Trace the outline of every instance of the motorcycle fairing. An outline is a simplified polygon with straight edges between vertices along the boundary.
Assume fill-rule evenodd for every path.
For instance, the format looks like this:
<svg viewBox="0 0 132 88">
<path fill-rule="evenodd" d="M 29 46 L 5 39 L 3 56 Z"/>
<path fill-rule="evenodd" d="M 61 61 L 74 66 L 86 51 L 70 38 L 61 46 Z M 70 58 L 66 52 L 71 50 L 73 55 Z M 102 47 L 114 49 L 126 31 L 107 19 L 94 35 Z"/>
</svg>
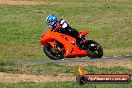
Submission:
<svg viewBox="0 0 132 88">
<path fill-rule="evenodd" d="M 76 39 L 70 36 L 56 32 L 51 32 L 50 28 L 49 30 L 48 28 L 47 32 L 44 33 L 41 38 L 41 44 L 45 45 L 46 43 L 50 42 L 51 45 L 52 40 L 55 40 L 59 42 L 63 45 L 64 45 L 65 51 L 65 57 L 80 57 L 85 56 L 89 53 L 85 50 L 80 50 L 76 44 L 76 40 Z M 50 46 L 53 46 L 53 42 L 52 45 Z M 75 43 L 71 43 L 74 42 L 75 42 Z"/>
</svg>

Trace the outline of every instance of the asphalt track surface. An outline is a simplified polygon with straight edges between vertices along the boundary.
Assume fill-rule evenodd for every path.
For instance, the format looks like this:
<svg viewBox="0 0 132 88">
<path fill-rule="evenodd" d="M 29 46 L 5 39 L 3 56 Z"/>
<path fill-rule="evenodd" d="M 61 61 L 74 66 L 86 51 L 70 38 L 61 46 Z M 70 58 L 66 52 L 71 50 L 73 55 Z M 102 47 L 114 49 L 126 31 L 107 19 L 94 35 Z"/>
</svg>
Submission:
<svg viewBox="0 0 132 88">
<path fill-rule="evenodd" d="M 73 63 L 86 62 L 94 62 L 103 61 L 116 60 L 132 60 L 132 55 L 128 56 L 122 56 L 112 57 L 108 57 L 98 58 L 90 59 L 89 57 L 79 58 L 67 58 L 60 60 L 52 60 L 48 58 L 47 60 L 25 60 L 17 61 L 15 62 L 26 63 L 57 63 L 55 64 L 60 63 Z"/>
</svg>

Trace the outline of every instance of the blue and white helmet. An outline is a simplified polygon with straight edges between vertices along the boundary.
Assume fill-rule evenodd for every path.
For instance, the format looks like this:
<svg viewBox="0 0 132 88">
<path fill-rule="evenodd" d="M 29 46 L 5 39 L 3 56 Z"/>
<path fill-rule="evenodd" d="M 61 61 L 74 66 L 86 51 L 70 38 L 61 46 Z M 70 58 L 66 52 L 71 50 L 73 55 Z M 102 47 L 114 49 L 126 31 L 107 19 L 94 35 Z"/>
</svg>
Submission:
<svg viewBox="0 0 132 88">
<path fill-rule="evenodd" d="M 56 16 L 54 15 L 48 15 L 46 19 L 46 23 L 47 22 L 49 27 L 53 27 L 56 22 L 58 21 Z"/>
</svg>

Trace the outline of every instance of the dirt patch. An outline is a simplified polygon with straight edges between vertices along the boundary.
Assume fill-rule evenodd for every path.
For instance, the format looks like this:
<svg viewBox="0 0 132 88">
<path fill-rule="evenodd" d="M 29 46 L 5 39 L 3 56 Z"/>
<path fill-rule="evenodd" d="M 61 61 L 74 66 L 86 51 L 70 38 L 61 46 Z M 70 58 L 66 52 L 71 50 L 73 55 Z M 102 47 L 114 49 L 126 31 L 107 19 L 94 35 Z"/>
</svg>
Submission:
<svg viewBox="0 0 132 88">
<path fill-rule="evenodd" d="M 71 63 L 66 64 L 69 66 L 90 66 L 103 67 L 107 68 L 108 66 L 108 68 L 111 67 L 118 67 L 118 66 L 130 69 L 132 69 L 132 59 L 130 60 L 120 60 L 116 59 L 118 60 L 115 59 L 111 60 L 113 59 L 109 60 L 110 59 L 106 60 L 108 59 L 100 60 L 99 59 L 95 61 L 93 60 L 94 61 L 85 62 Z"/>
<path fill-rule="evenodd" d="M 8 73 L 0 72 L 0 83 L 11 83 L 26 82 L 30 82 L 41 83 L 54 82 L 58 82 L 71 81 L 75 81 L 75 75 L 65 74 L 60 74 L 56 76 L 42 75 L 36 75 L 20 74 L 12 74 Z M 103 67 L 107 68 L 108 67 L 118 67 L 118 66 L 127 68 L 132 69 L 132 60 L 96 60 L 96 61 L 94 60 L 92 61 L 86 62 L 82 62 L 68 63 L 65 65 L 74 66 L 90 66 Z"/>
<path fill-rule="evenodd" d="M 52 76 L 42 76 L 34 75 L 20 74 L 13 74 L 0 72 L 0 83 L 10 83 L 25 82 L 37 82 L 41 83 L 52 82 L 57 82 L 70 81 L 74 81 L 75 80 L 75 76 L 70 75 L 66 75 Z"/>
<path fill-rule="evenodd" d="M 29 0 L 0 0 L 0 4 L 5 5 L 58 5 L 62 3 L 58 2 L 59 3 L 55 2 L 57 3 L 45 2 L 40 2 Z"/>
</svg>

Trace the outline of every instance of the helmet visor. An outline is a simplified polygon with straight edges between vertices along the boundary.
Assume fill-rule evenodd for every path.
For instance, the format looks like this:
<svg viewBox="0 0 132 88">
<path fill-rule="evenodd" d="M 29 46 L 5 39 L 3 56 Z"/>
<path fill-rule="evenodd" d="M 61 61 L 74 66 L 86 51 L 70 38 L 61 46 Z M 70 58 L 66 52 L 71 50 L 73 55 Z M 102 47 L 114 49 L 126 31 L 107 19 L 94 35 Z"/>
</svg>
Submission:
<svg viewBox="0 0 132 88">
<path fill-rule="evenodd" d="M 47 23 L 50 25 L 53 21 L 48 21 Z"/>
</svg>

